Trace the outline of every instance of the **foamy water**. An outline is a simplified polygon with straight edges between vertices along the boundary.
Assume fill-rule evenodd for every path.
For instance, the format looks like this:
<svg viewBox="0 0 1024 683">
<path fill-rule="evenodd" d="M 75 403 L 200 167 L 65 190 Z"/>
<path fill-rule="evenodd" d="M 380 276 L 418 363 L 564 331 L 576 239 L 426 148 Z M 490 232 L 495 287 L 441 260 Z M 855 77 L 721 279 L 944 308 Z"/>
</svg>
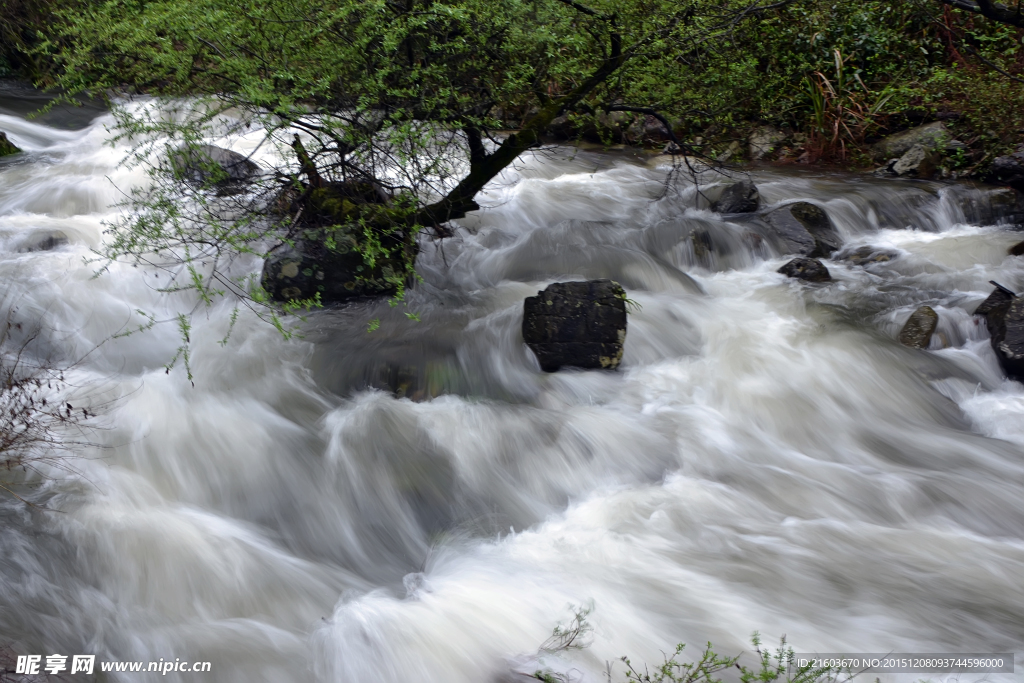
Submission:
<svg viewBox="0 0 1024 683">
<path fill-rule="evenodd" d="M 22 480 L 17 491 L 51 513 L 0 496 L 0 637 L 21 653 L 97 654 L 97 660 L 210 660 L 209 674 L 169 674 L 165 680 L 482 682 L 548 666 L 594 682 L 622 655 L 653 663 L 680 641 L 738 655 L 757 629 L 771 645 L 783 634 L 799 652 L 988 652 L 1024 650 L 1024 387 L 1003 377 L 973 310 L 997 282 L 1024 290 L 1023 260 L 1005 255 L 1021 234 L 969 224 L 956 198 L 971 190 L 934 184 L 767 170 L 752 174 L 767 205 L 803 198 L 826 208 L 848 247 L 874 244 L 899 255 L 890 262 L 861 267 L 829 260 L 834 283 L 812 287 L 776 274 L 786 257 L 743 245 L 746 223 L 722 221 L 687 186 L 663 196 L 664 166 L 632 156 L 566 151 L 526 159 L 477 198 L 484 209 L 462 220 L 454 239 L 423 242 L 418 268 L 425 281 L 409 295 L 409 309 L 363 303 L 310 315 L 303 340 L 286 341 L 267 324 L 244 312 L 225 348 L 230 301 L 198 312 L 192 332 L 194 388 L 179 367 L 164 371 L 181 340 L 172 324 L 113 339 L 145 321 L 139 310 L 163 320 L 195 307 L 186 294 L 161 294 L 158 272 L 123 264 L 96 278 L 92 255 L 125 190 L 145 183 L 144 172 L 117 166 L 125 150 L 106 147 L 108 116 L 71 132 L 0 114 L 0 128 L 27 153 L 0 161 L 0 276 L 23 321 L 43 320 L 42 348 L 54 359 L 80 362 L 70 375 L 91 401 L 113 401 L 90 438 L 104 447 L 79 449 L 72 473 Z M 554 281 L 593 277 L 617 279 L 642 309 L 631 314 L 620 371 L 543 373 L 521 339 L 522 300 Z M 537 649 L 576 606 L 591 605 L 594 642 L 585 651 L 537 657 Z M 907 316 L 922 303 L 939 312 L 939 330 L 927 352 L 903 348 L 894 339 Z M 53 251 L 21 251 L 35 233 L 62 230 L 71 242 Z M 710 261 L 696 257 L 687 236 L 697 227 L 709 230 L 717 248 Z M 247 152 L 256 142 L 243 136 L 218 142 Z M 146 674 L 122 674 L 109 680 L 146 680 Z M 388 385 L 416 401 L 373 388 Z"/>
</svg>

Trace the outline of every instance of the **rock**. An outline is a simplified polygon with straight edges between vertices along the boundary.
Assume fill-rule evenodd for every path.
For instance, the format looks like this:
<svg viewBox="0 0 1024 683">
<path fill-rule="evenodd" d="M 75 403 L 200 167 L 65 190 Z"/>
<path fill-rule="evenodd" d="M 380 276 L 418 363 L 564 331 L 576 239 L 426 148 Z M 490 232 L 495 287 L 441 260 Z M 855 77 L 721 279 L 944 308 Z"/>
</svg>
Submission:
<svg viewBox="0 0 1024 683">
<path fill-rule="evenodd" d="M 826 266 L 816 259 L 810 258 L 796 258 L 787 263 L 777 271 L 789 277 L 803 280 L 811 282 L 825 282 L 833 280 Z"/>
<path fill-rule="evenodd" d="M 18 153 L 22 151 L 12 143 L 8 139 L 4 132 L 0 132 L 0 157 Z"/>
<path fill-rule="evenodd" d="M 18 245 L 18 252 L 49 251 L 69 243 L 69 239 L 65 233 L 61 231 L 47 231 L 32 234 Z"/>
<path fill-rule="evenodd" d="M 643 120 L 642 131 L 642 136 L 645 141 L 652 142 L 662 142 L 669 141 L 671 137 L 667 128 L 660 120 L 650 115 L 646 115 Z"/>
<path fill-rule="evenodd" d="M 706 265 L 710 264 L 711 256 L 714 251 L 714 244 L 709 231 L 704 228 L 696 228 L 690 231 L 689 239 L 695 258 L 699 263 Z"/>
<path fill-rule="evenodd" d="M 662 150 L 662 154 L 669 155 L 676 155 L 682 153 L 683 150 L 682 147 L 673 141 L 669 141 Z"/>
<path fill-rule="evenodd" d="M 1020 256 L 1024 255 L 1024 240 L 1014 245 L 1008 249 L 1008 254 L 1014 256 Z"/>
<path fill-rule="evenodd" d="M 741 142 L 733 140 L 729 145 L 725 151 L 716 158 L 717 161 L 723 163 L 729 161 L 741 151 L 742 147 Z"/>
<path fill-rule="evenodd" d="M 603 279 L 580 282 L 554 283 L 535 297 L 525 299 L 522 332 L 524 340 L 537 357 L 544 372 L 553 372 L 565 366 L 612 369 L 620 365 L 627 324 L 625 293 L 621 286 L 610 280 Z"/>
<path fill-rule="evenodd" d="M 568 140 L 576 136 L 577 131 L 570 121 L 568 115 L 562 114 L 551 121 L 547 128 L 547 133 L 559 140 Z"/>
<path fill-rule="evenodd" d="M 934 122 L 905 131 L 884 138 L 872 146 L 872 153 L 876 159 L 889 159 L 902 156 L 916 145 L 920 145 L 927 150 L 943 149 L 957 141 L 953 141 L 944 123 L 940 122 Z"/>
<path fill-rule="evenodd" d="M 368 266 L 358 248 L 358 239 L 363 236 L 357 227 L 344 226 L 330 232 L 330 241 L 327 231 L 316 232 L 308 231 L 305 239 L 297 241 L 294 246 L 284 245 L 273 251 L 264 263 L 261 281 L 263 287 L 274 300 L 283 301 L 308 299 L 319 295 L 322 303 L 336 303 L 361 298 L 393 295 L 399 287 L 395 277 L 401 277 L 402 266 L 396 259 L 378 258 L 373 267 Z"/>
<path fill-rule="evenodd" d="M 1024 191 L 1024 145 L 1013 154 L 996 158 L 990 166 L 985 178 L 986 182 L 1005 184 L 1010 186 L 1019 191 Z"/>
<path fill-rule="evenodd" d="M 899 160 L 897 157 L 889 160 L 886 164 L 871 171 L 871 175 L 878 177 L 892 177 L 896 175 L 893 171 L 893 167 Z"/>
<path fill-rule="evenodd" d="M 974 315 L 984 315 L 991 338 L 991 345 L 1002 368 L 1010 378 L 1020 380 L 1024 379 L 1024 297 L 1015 296 L 997 287 L 990 295 L 975 311 Z"/>
<path fill-rule="evenodd" d="M 757 187 L 749 180 L 743 180 L 729 186 L 724 190 L 719 199 L 712 204 L 711 209 L 716 212 L 723 213 L 748 213 L 756 211 L 759 205 L 759 193 Z"/>
<path fill-rule="evenodd" d="M 854 265 L 863 266 L 875 263 L 884 263 L 900 257 L 898 252 L 881 249 L 869 245 L 860 247 L 849 253 L 841 255 L 836 259 L 848 261 Z"/>
<path fill-rule="evenodd" d="M 1011 187 L 1003 187 L 990 192 L 987 197 L 991 211 L 991 224 L 1024 224 L 1024 192 Z"/>
<path fill-rule="evenodd" d="M 891 172 L 900 177 L 933 178 L 941 158 L 937 153 L 930 151 L 920 144 L 915 144 L 891 166 Z"/>
<path fill-rule="evenodd" d="M 171 153 L 169 158 L 172 169 L 177 177 L 186 182 L 199 186 L 207 185 L 212 182 L 219 189 L 236 189 L 246 181 L 259 173 L 259 166 L 241 154 L 211 145 L 199 145 L 191 148 L 177 150 Z"/>
<path fill-rule="evenodd" d="M 827 257 L 839 249 L 841 242 L 833 224 L 824 210 L 807 202 L 797 202 L 774 209 L 764 215 L 766 221 L 781 241 L 786 253 L 792 253 L 812 257 Z"/>
<path fill-rule="evenodd" d="M 760 160 L 765 156 L 775 150 L 778 143 L 785 139 L 784 134 L 770 126 L 762 126 L 754 131 L 749 138 L 749 152 L 751 160 Z"/>
<path fill-rule="evenodd" d="M 997 344 L 996 335 L 993 335 L 992 344 L 1001 365 L 1010 379 L 1024 380 L 1024 297 L 1017 296 L 1012 298 L 1002 322 L 1000 339 Z"/>
<path fill-rule="evenodd" d="M 900 332 L 898 338 L 899 342 L 905 346 L 913 348 L 926 349 L 929 345 L 938 323 L 938 315 L 930 306 L 921 306 L 912 314 Z"/>
<path fill-rule="evenodd" d="M 1024 193 L 1011 187 L 998 187 L 994 188 L 985 188 L 978 191 L 954 194 L 960 208 L 963 212 L 966 222 L 982 226 L 997 225 L 1019 226 L 1024 225 Z"/>
<path fill-rule="evenodd" d="M 362 226 L 351 219 L 361 205 L 388 203 L 380 187 L 370 182 L 350 181 L 346 183 L 333 183 L 296 197 L 283 192 L 277 211 L 289 216 L 301 216 L 294 242 L 276 247 L 265 260 L 261 283 L 273 299 L 280 301 L 311 298 L 319 295 L 322 303 L 337 303 L 353 299 L 394 294 L 403 283 L 410 266 L 415 260 L 417 249 L 416 241 L 399 229 L 373 234 L 374 264 L 370 266 L 362 254 L 368 248 L 367 237 Z"/>
</svg>

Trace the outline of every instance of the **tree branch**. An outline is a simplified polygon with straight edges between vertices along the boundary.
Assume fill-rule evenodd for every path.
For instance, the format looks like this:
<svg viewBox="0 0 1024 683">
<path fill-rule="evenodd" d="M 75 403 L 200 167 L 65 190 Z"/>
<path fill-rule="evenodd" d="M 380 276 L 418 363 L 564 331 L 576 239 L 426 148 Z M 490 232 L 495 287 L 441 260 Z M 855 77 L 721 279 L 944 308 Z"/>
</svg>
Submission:
<svg viewBox="0 0 1024 683">
<path fill-rule="evenodd" d="M 1002 4 L 986 0 L 937 0 L 942 3 L 958 9 L 982 15 L 991 20 L 1018 27 L 1024 28 L 1024 17 L 1019 0 L 1016 9 L 1012 9 Z"/>
</svg>

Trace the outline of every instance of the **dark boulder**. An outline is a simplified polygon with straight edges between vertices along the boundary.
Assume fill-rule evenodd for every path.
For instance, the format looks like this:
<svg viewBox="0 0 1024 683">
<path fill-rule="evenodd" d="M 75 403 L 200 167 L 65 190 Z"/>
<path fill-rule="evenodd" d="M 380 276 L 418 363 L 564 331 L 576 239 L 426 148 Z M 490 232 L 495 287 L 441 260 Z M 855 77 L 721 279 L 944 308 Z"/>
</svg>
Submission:
<svg viewBox="0 0 1024 683">
<path fill-rule="evenodd" d="M 1008 254 L 1015 256 L 1020 256 L 1024 255 L 1024 240 L 1012 246 L 1008 250 Z"/>
<path fill-rule="evenodd" d="M 1020 146 L 1017 151 L 1010 155 L 998 157 L 991 164 L 985 178 L 987 182 L 1008 185 L 1020 191 L 1024 191 L 1024 146 Z"/>
<path fill-rule="evenodd" d="M 248 180 L 259 173 L 259 166 L 243 155 L 232 151 L 211 145 L 199 145 L 177 150 L 170 154 L 171 167 L 176 177 L 185 182 L 198 186 L 212 185 L 221 190 L 239 189 Z"/>
<path fill-rule="evenodd" d="M 816 205 L 806 202 L 795 202 L 772 210 L 765 214 L 764 218 L 780 242 L 784 252 L 816 258 L 827 257 L 839 249 L 841 241 L 837 232 L 826 212 Z"/>
<path fill-rule="evenodd" d="M 1001 365 L 1011 379 L 1024 380 L 1024 297 L 1017 296 L 1012 298 L 1002 322 L 1002 338 L 997 344 L 993 334 L 993 347 Z"/>
<path fill-rule="evenodd" d="M 1024 297 L 1015 296 L 1001 287 L 997 287 L 983 303 L 975 310 L 974 314 L 984 316 L 991 338 L 991 345 L 1002 368 L 1011 379 L 1024 380 Z"/>
<path fill-rule="evenodd" d="M 262 285 L 271 298 L 279 301 L 302 300 L 319 296 L 322 303 L 335 303 L 361 298 L 391 295 L 411 283 L 409 276 L 418 251 L 412 235 L 401 229 L 376 230 L 369 239 L 364 227 L 352 219 L 365 204 L 382 205 L 386 203 L 379 188 L 371 183 L 354 182 L 334 183 L 290 198 L 286 192 L 278 200 L 277 210 L 285 216 L 301 216 L 301 222 L 292 229 L 293 238 L 273 249 L 265 261 L 262 274 Z"/>
<path fill-rule="evenodd" d="M 811 282 L 825 282 L 833 280 L 826 266 L 816 259 L 810 258 L 798 258 L 790 261 L 780 268 L 777 272 L 781 273 L 789 277 L 803 280 Z"/>
<path fill-rule="evenodd" d="M 743 180 L 725 188 L 719 199 L 711 205 L 712 211 L 723 213 L 749 213 L 757 211 L 760 199 L 758 190 L 755 184 L 748 180 Z"/>
<path fill-rule="evenodd" d="M 938 323 L 938 315 L 930 306 L 922 306 L 916 310 L 911 315 L 899 334 L 898 339 L 901 344 L 913 348 L 926 349 L 929 345 Z"/>
<path fill-rule="evenodd" d="M 18 252 L 24 252 L 47 251 L 56 249 L 69 243 L 69 238 L 63 231 L 45 231 L 32 234 L 18 245 Z"/>
<path fill-rule="evenodd" d="M 615 369 L 621 361 L 627 323 L 625 291 L 618 283 L 603 279 L 580 282 L 554 283 L 534 297 L 525 298 L 522 331 L 524 340 L 537 357 L 544 372 L 553 372 L 565 366 L 593 369 Z"/>
<path fill-rule="evenodd" d="M 1024 225 L 1024 193 L 1011 187 L 983 188 L 979 191 L 960 193 L 953 195 L 964 214 L 966 222 L 983 226 L 993 225 L 1020 226 Z"/>
<path fill-rule="evenodd" d="M 0 132 L 0 157 L 18 153 L 22 151 L 19 148 L 9 141 L 5 133 Z"/>
<path fill-rule="evenodd" d="M 400 235 L 386 236 L 384 247 L 390 249 L 388 253 L 378 254 L 371 267 L 361 250 L 364 236 L 358 226 L 347 225 L 327 230 L 307 230 L 302 238 L 289 245 L 283 245 L 272 251 L 264 263 L 262 274 L 262 286 L 274 300 L 283 301 L 307 299 L 319 296 L 322 303 L 335 303 L 361 298 L 394 295 L 402 284 L 408 285 L 405 263 L 415 260 L 415 245 L 403 244 Z"/>
</svg>

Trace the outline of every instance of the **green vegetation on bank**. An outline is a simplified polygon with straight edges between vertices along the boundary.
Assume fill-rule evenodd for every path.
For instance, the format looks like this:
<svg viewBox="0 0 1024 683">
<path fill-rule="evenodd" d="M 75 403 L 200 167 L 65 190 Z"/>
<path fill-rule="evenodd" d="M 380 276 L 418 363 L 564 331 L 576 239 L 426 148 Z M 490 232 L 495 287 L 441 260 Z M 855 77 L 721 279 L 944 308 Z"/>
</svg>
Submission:
<svg viewBox="0 0 1024 683">
<path fill-rule="evenodd" d="M 649 46 L 601 93 L 585 97 L 583 109 L 618 104 L 652 107 L 668 116 L 681 137 L 717 143 L 714 153 L 763 122 L 797 134 L 780 158 L 865 163 L 864 144 L 872 138 L 931 120 L 942 119 L 968 147 L 954 162 L 966 170 L 1010 150 L 1024 139 L 1019 111 L 1024 103 L 1024 31 L 1012 23 L 1019 1 L 1002 7 L 1010 20 L 1001 22 L 961 8 L 977 2 L 944 0 L 799 0 L 776 3 L 707 42 L 680 43 L 681 34 Z M 0 73 L 73 87 L 125 86 L 158 92 L 204 91 L 230 83 L 250 90 L 252 83 L 237 80 L 239 61 L 259 64 L 276 87 L 291 86 L 297 100 L 307 95 L 300 73 L 310 67 L 329 69 L 318 74 L 321 79 L 348 77 L 345 40 L 332 41 L 332 59 L 295 60 L 283 30 L 273 37 L 268 30 L 275 20 L 308 22 L 287 35 L 312 39 L 308 56 L 319 49 L 335 30 L 323 20 L 344 10 L 346 26 L 358 25 L 384 8 L 380 35 L 402 43 L 386 18 L 397 7 L 443 8 L 450 28 L 458 26 L 461 57 L 490 52 L 487 57 L 432 65 L 432 69 L 466 73 L 465 66 L 496 67 L 495 52 L 507 51 L 499 61 L 511 68 L 480 72 L 511 123 L 519 123 L 537 99 L 524 95 L 522 80 L 537 63 L 530 50 L 546 44 L 558 55 L 541 74 L 544 86 L 579 77 L 588 57 L 588 25 L 570 12 L 545 12 L 544 6 L 495 4 L 487 23 L 492 29 L 504 24 L 499 39 L 477 20 L 464 21 L 474 8 L 467 3 L 318 3 L 276 2 L 249 9 L 244 3 L 75 0 L 71 2 L 12 0 L 0 8 Z M 616 15 L 622 26 L 645 15 L 648 29 L 661 21 L 698 19 L 705 11 L 701 3 L 683 3 L 674 15 L 669 6 L 636 0 L 594 3 L 593 8 Z M 231 32 L 240 51 L 217 53 L 218 39 Z M 376 73 L 381 83 L 403 63 L 398 61 Z M 425 14 L 420 27 L 439 27 Z M 457 77 L 441 79 L 459 90 Z M 428 77 L 419 86 L 441 85 Z M 421 70 L 406 81 L 427 75 Z"/>
</svg>

